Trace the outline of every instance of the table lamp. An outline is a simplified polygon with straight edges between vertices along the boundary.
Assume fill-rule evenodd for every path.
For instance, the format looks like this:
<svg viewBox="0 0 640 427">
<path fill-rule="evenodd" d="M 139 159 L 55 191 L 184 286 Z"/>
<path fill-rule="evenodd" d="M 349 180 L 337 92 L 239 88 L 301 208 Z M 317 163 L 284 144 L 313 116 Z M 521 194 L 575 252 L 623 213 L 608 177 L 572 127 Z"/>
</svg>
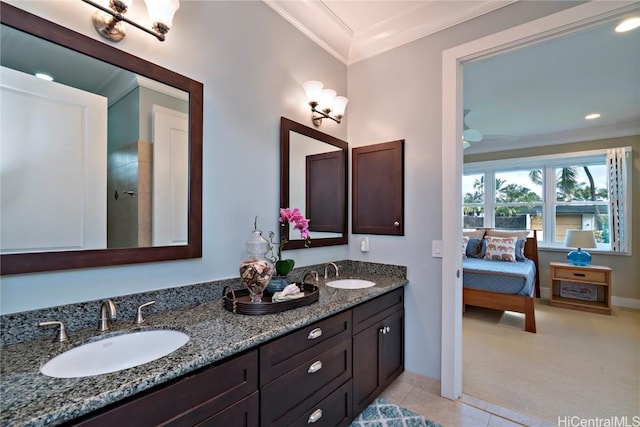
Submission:
<svg viewBox="0 0 640 427">
<path fill-rule="evenodd" d="M 569 248 L 577 248 L 577 250 L 573 250 L 567 254 L 567 260 L 572 264 L 578 266 L 586 266 L 591 262 L 592 256 L 587 252 L 582 250 L 582 248 L 596 248 L 596 244 L 593 232 L 592 230 L 581 230 L 571 229 L 566 231 L 565 242 L 565 246 Z"/>
</svg>

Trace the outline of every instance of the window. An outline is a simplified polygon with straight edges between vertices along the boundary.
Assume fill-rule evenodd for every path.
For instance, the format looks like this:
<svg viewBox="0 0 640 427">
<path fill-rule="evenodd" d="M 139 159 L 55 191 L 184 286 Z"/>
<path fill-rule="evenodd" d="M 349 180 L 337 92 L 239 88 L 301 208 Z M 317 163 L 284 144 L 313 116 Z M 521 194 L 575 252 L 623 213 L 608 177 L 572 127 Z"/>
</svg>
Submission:
<svg viewBox="0 0 640 427">
<path fill-rule="evenodd" d="M 628 163 L 630 156 L 630 148 L 618 149 L 617 168 L 611 166 L 613 149 L 553 156 L 546 156 L 472 163 L 466 163 L 462 182 L 463 188 L 463 223 L 465 228 L 488 227 L 507 229 L 535 229 L 541 246 L 563 247 L 566 230 L 571 229 L 593 230 L 599 250 L 627 252 L 630 233 L 626 218 L 630 218 L 629 205 L 626 194 L 630 181 L 628 167 L 620 168 L 620 164 Z M 626 160 L 619 153 L 620 149 L 626 156 Z"/>
</svg>

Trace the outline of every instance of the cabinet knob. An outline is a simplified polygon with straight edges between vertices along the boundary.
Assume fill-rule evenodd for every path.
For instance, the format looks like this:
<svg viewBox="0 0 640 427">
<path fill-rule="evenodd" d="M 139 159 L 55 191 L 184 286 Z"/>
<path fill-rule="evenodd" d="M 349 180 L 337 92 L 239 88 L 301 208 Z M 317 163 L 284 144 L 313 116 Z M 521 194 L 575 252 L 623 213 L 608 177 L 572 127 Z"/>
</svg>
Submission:
<svg viewBox="0 0 640 427">
<path fill-rule="evenodd" d="M 396 221 L 392 224 L 396 227 L 399 227 L 400 223 L 397 221 Z"/>
<path fill-rule="evenodd" d="M 308 373 L 311 374 L 316 372 L 322 369 L 323 366 L 322 361 L 317 361 L 310 365 L 310 366 L 308 369 Z"/>
<path fill-rule="evenodd" d="M 390 328 L 389 326 L 385 326 L 379 329 L 379 333 L 386 334 L 390 332 Z"/>
<path fill-rule="evenodd" d="M 308 420 L 308 424 L 312 424 L 316 422 L 322 417 L 323 413 L 321 409 L 317 409 L 311 414 Z"/>
<path fill-rule="evenodd" d="M 322 329 L 320 328 L 315 328 L 309 332 L 307 339 L 311 340 L 316 339 L 322 335 Z"/>
</svg>

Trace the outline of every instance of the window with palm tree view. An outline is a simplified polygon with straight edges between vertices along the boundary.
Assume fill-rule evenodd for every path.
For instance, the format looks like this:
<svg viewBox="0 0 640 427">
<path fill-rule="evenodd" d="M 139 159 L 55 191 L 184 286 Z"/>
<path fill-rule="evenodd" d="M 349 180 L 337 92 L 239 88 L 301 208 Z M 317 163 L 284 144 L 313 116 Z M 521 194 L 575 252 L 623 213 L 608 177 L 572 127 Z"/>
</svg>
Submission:
<svg viewBox="0 0 640 427">
<path fill-rule="evenodd" d="M 503 229 L 535 229 L 541 244 L 551 246 L 563 246 L 567 229 L 593 230 L 599 250 L 611 250 L 609 183 L 610 176 L 607 167 L 607 153 L 602 151 L 579 155 L 512 159 L 487 162 L 466 163 L 462 183 L 464 228 L 492 227 Z"/>
</svg>

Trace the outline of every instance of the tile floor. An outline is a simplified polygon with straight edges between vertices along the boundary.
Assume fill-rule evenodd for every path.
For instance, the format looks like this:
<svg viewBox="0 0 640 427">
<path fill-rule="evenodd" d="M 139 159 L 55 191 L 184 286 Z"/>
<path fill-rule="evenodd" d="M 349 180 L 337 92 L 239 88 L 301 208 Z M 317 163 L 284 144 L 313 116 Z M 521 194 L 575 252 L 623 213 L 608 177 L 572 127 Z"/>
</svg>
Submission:
<svg viewBox="0 0 640 427">
<path fill-rule="evenodd" d="M 550 425 L 539 420 L 505 409 L 466 395 L 457 401 L 452 401 L 440 396 L 440 381 L 422 376 L 406 370 L 390 387 L 385 390 L 381 396 L 390 402 L 399 405 L 440 424 L 444 427 L 512 427 L 519 426 L 542 427 L 551 427 Z"/>
</svg>

